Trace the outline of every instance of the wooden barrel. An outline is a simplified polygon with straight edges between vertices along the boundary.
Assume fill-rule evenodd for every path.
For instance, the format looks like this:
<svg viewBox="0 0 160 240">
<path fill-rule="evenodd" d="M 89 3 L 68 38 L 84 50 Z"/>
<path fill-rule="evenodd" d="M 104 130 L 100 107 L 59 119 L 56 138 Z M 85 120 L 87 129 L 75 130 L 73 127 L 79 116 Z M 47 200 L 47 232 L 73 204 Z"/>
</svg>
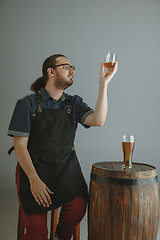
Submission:
<svg viewBox="0 0 160 240">
<path fill-rule="evenodd" d="M 90 182 L 89 197 L 88 226 L 88 240 L 156 240 L 159 220 L 159 194 L 157 173 L 155 167 L 149 165 L 137 163 L 133 163 L 133 168 L 128 171 L 122 169 L 122 162 L 99 162 L 92 165 L 91 178 Z"/>
</svg>

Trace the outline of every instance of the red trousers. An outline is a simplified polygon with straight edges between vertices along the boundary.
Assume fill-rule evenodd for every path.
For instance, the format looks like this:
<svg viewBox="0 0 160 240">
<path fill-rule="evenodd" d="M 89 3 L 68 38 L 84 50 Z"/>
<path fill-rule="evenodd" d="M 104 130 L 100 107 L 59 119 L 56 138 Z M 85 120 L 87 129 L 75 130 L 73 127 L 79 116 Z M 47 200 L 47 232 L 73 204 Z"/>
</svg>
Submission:
<svg viewBox="0 0 160 240">
<path fill-rule="evenodd" d="M 61 240 L 70 240 L 73 234 L 76 227 L 85 215 L 87 202 L 84 198 L 80 197 L 76 197 L 74 200 L 62 206 L 57 227 L 57 231 L 58 239 Z M 19 196 L 19 192 L 20 170 L 20 166 L 21 165 L 17 164 L 16 173 L 16 179 L 17 189 L 20 207 L 21 207 L 24 219 L 26 226 L 26 233 L 24 236 L 24 240 L 48 240 L 47 235 L 48 237 L 47 220 L 47 212 L 42 213 L 38 214 L 30 215 L 25 214 L 22 207 Z"/>
</svg>

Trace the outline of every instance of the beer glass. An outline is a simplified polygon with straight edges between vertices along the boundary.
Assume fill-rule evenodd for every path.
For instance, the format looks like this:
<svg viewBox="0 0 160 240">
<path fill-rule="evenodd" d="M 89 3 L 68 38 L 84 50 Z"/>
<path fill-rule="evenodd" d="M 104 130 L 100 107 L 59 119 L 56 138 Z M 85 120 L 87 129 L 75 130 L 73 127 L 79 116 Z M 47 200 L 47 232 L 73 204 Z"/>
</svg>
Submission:
<svg viewBox="0 0 160 240">
<path fill-rule="evenodd" d="M 111 70 L 114 66 L 116 61 L 117 61 L 117 54 L 110 52 L 108 52 L 106 58 L 104 60 L 104 65 L 106 68 Z"/>
<path fill-rule="evenodd" d="M 130 169 L 132 168 L 132 157 L 134 149 L 135 143 L 135 137 L 132 135 L 123 135 L 122 139 L 122 143 L 123 157 L 123 168 Z"/>
</svg>

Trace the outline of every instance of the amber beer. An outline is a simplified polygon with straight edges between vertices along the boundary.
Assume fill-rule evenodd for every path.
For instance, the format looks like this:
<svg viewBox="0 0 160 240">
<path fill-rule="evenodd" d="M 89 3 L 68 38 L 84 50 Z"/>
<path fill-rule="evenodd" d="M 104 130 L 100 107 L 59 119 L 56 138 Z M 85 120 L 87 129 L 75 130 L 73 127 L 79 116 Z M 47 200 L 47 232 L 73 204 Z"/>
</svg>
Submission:
<svg viewBox="0 0 160 240">
<path fill-rule="evenodd" d="M 107 62 L 103 63 L 106 68 L 110 69 L 114 68 L 115 64 L 115 63 L 110 62 Z"/>
<path fill-rule="evenodd" d="M 122 143 L 123 159 L 123 167 L 125 168 L 127 167 L 132 168 L 132 158 L 135 145 L 134 136 L 126 135 L 124 135 L 123 138 Z"/>
</svg>

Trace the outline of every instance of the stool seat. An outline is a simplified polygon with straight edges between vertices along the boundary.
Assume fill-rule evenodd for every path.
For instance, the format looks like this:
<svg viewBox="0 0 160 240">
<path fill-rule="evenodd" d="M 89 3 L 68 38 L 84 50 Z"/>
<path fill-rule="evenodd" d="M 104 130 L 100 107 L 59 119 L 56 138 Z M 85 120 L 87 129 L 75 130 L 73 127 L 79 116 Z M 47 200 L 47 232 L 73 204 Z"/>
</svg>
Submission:
<svg viewBox="0 0 160 240">
<path fill-rule="evenodd" d="M 17 240 L 23 240 L 23 239 L 25 232 L 25 223 L 24 221 L 22 212 L 20 207 L 19 207 L 18 224 Z M 50 233 L 50 238 L 48 239 L 53 240 L 53 237 L 55 233 L 57 225 L 58 213 L 58 209 L 54 209 L 56 210 L 51 211 L 51 216 Z M 78 224 L 74 232 L 73 236 L 73 240 L 80 240 L 80 224 Z"/>
</svg>

